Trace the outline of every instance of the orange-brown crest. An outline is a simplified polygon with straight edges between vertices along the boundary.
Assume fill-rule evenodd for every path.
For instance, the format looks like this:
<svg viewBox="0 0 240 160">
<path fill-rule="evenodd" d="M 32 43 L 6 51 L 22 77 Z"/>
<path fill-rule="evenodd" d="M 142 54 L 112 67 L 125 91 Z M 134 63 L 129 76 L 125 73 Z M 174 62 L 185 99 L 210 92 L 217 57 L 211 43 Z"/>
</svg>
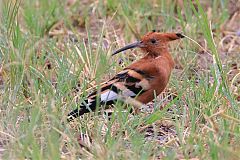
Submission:
<svg viewBox="0 0 240 160">
<path fill-rule="evenodd" d="M 146 34 L 141 38 L 141 40 L 134 43 L 128 45 L 114 52 L 113 55 L 114 55 L 125 50 L 137 47 L 141 48 L 144 52 L 146 52 L 150 54 L 159 55 L 161 51 L 166 50 L 167 48 L 167 44 L 170 40 L 171 41 L 185 37 L 182 34 L 178 33 L 160 33 L 153 30 L 153 31 Z"/>
<path fill-rule="evenodd" d="M 156 32 L 152 31 L 154 32 L 150 32 L 143 36 L 141 40 L 141 45 L 139 47 L 144 51 L 151 54 L 160 54 L 158 53 L 167 49 L 167 45 L 169 41 L 172 41 L 181 38 L 185 37 L 182 34 L 178 33 L 162 33 Z"/>
</svg>

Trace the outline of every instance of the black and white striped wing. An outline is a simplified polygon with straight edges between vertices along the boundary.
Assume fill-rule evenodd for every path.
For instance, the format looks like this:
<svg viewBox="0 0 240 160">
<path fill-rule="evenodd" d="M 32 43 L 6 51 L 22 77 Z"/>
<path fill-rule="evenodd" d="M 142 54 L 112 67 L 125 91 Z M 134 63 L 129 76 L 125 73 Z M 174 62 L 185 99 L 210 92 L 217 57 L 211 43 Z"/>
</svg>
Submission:
<svg viewBox="0 0 240 160">
<path fill-rule="evenodd" d="M 126 69 L 119 73 L 110 80 L 106 82 L 106 83 L 102 85 L 100 91 L 95 91 L 88 96 L 86 100 L 82 103 L 81 102 L 80 106 L 68 114 L 68 121 L 74 120 L 73 119 L 91 111 L 94 111 L 96 108 L 97 98 L 99 97 L 100 104 L 105 104 L 110 105 L 114 103 L 118 98 L 118 95 L 121 94 L 125 96 L 134 97 L 143 93 L 146 90 L 141 85 L 137 85 L 144 79 L 144 77 L 141 73 L 141 72 L 130 69 Z"/>
</svg>

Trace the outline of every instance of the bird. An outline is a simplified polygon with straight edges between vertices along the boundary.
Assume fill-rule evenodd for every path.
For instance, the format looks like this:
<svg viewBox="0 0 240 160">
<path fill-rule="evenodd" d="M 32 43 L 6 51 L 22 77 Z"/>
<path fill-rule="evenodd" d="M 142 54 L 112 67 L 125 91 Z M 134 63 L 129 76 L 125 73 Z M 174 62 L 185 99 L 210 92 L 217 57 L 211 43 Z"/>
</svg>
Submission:
<svg viewBox="0 0 240 160">
<path fill-rule="evenodd" d="M 117 74 L 112 78 L 104 83 L 100 86 L 100 90 L 96 90 L 89 94 L 85 100 L 75 109 L 68 114 L 67 118 L 68 122 L 69 122 L 82 115 L 86 113 L 96 111 L 97 104 L 104 105 L 102 104 L 110 105 L 115 103 L 118 99 L 118 95 L 120 94 L 124 96 L 134 98 L 141 103 L 146 104 L 154 99 L 155 95 L 159 95 L 166 87 L 168 83 L 171 73 L 174 67 L 174 60 L 169 52 L 168 47 L 169 42 L 186 37 L 180 33 L 162 33 L 156 30 L 152 30 L 144 35 L 141 39 L 135 42 L 125 46 L 115 51 L 112 55 L 115 55 L 126 50 L 136 48 L 140 48 L 143 53 L 143 57 L 125 68 Z M 99 103 L 97 103 L 98 99 L 99 97 Z"/>
</svg>

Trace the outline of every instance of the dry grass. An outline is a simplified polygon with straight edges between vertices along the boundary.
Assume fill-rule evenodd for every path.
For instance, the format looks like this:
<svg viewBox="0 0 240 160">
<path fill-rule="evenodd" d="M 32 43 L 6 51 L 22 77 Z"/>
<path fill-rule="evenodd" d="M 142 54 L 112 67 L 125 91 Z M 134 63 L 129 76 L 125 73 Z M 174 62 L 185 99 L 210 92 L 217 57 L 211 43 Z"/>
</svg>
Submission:
<svg viewBox="0 0 240 160">
<path fill-rule="evenodd" d="M 5 159 L 154 159 L 239 159 L 240 131 L 239 125 L 240 85 L 240 29 L 240 1 L 208 1 L 202 0 L 200 4 L 186 0 L 152 1 L 116 1 L 106 0 L 102 1 L 72 0 L 62 1 L 54 0 L 30 1 L 11 0 L 13 1 L 2 1 L 0 35 L 0 101 L 1 105 L 0 112 L 1 121 L 0 130 L 0 156 Z M 113 50 L 135 40 L 148 31 L 154 29 L 158 29 L 164 32 L 181 31 L 190 38 L 171 44 L 171 52 L 175 58 L 176 66 L 167 89 L 152 102 L 141 108 L 141 113 L 133 115 L 129 113 L 132 103 L 126 104 L 119 102 L 114 106 L 110 106 L 107 113 L 100 109 L 100 113 L 91 113 L 84 116 L 71 123 L 66 123 L 66 115 L 73 108 L 94 88 L 98 88 L 100 84 L 111 77 L 133 61 L 140 58 L 139 51 L 133 51 L 114 57 L 110 57 Z M 203 17 L 207 16 L 207 25 Z M 204 13 L 200 11 L 203 6 Z"/>
</svg>

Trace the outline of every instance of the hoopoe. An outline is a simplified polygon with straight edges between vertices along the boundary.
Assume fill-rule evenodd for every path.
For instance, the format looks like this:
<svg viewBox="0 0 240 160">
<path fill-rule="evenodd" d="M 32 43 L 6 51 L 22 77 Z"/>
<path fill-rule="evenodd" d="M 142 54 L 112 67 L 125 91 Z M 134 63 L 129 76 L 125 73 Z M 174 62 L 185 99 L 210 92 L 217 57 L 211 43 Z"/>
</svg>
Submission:
<svg viewBox="0 0 240 160">
<path fill-rule="evenodd" d="M 68 121 L 72 121 L 73 119 L 80 116 L 84 114 L 95 110 L 97 103 L 97 97 L 99 97 L 100 104 L 104 104 L 109 105 L 113 104 L 118 98 L 118 94 L 131 97 L 145 104 L 153 100 L 154 99 L 154 95 L 158 95 L 164 90 L 168 83 L 171 72 L 174 67 L 174 61 L 168 50 L 168 42 L 185 37 L 179 33 L 160 33 L 153 30 L 142 37 L 139 41 L 135 42 L 115 51 L 112 55 L 114 55 L 123 51 L 137 47 L 141 49 L 145 55 L 144 57 L 128 66 L 124 70 L 120 72 L 111 79 L 103 84 L 100 88 L 100 91 L 96 91 L 90 94 L 80 106 L 68 114 Z"/>
</svg>

